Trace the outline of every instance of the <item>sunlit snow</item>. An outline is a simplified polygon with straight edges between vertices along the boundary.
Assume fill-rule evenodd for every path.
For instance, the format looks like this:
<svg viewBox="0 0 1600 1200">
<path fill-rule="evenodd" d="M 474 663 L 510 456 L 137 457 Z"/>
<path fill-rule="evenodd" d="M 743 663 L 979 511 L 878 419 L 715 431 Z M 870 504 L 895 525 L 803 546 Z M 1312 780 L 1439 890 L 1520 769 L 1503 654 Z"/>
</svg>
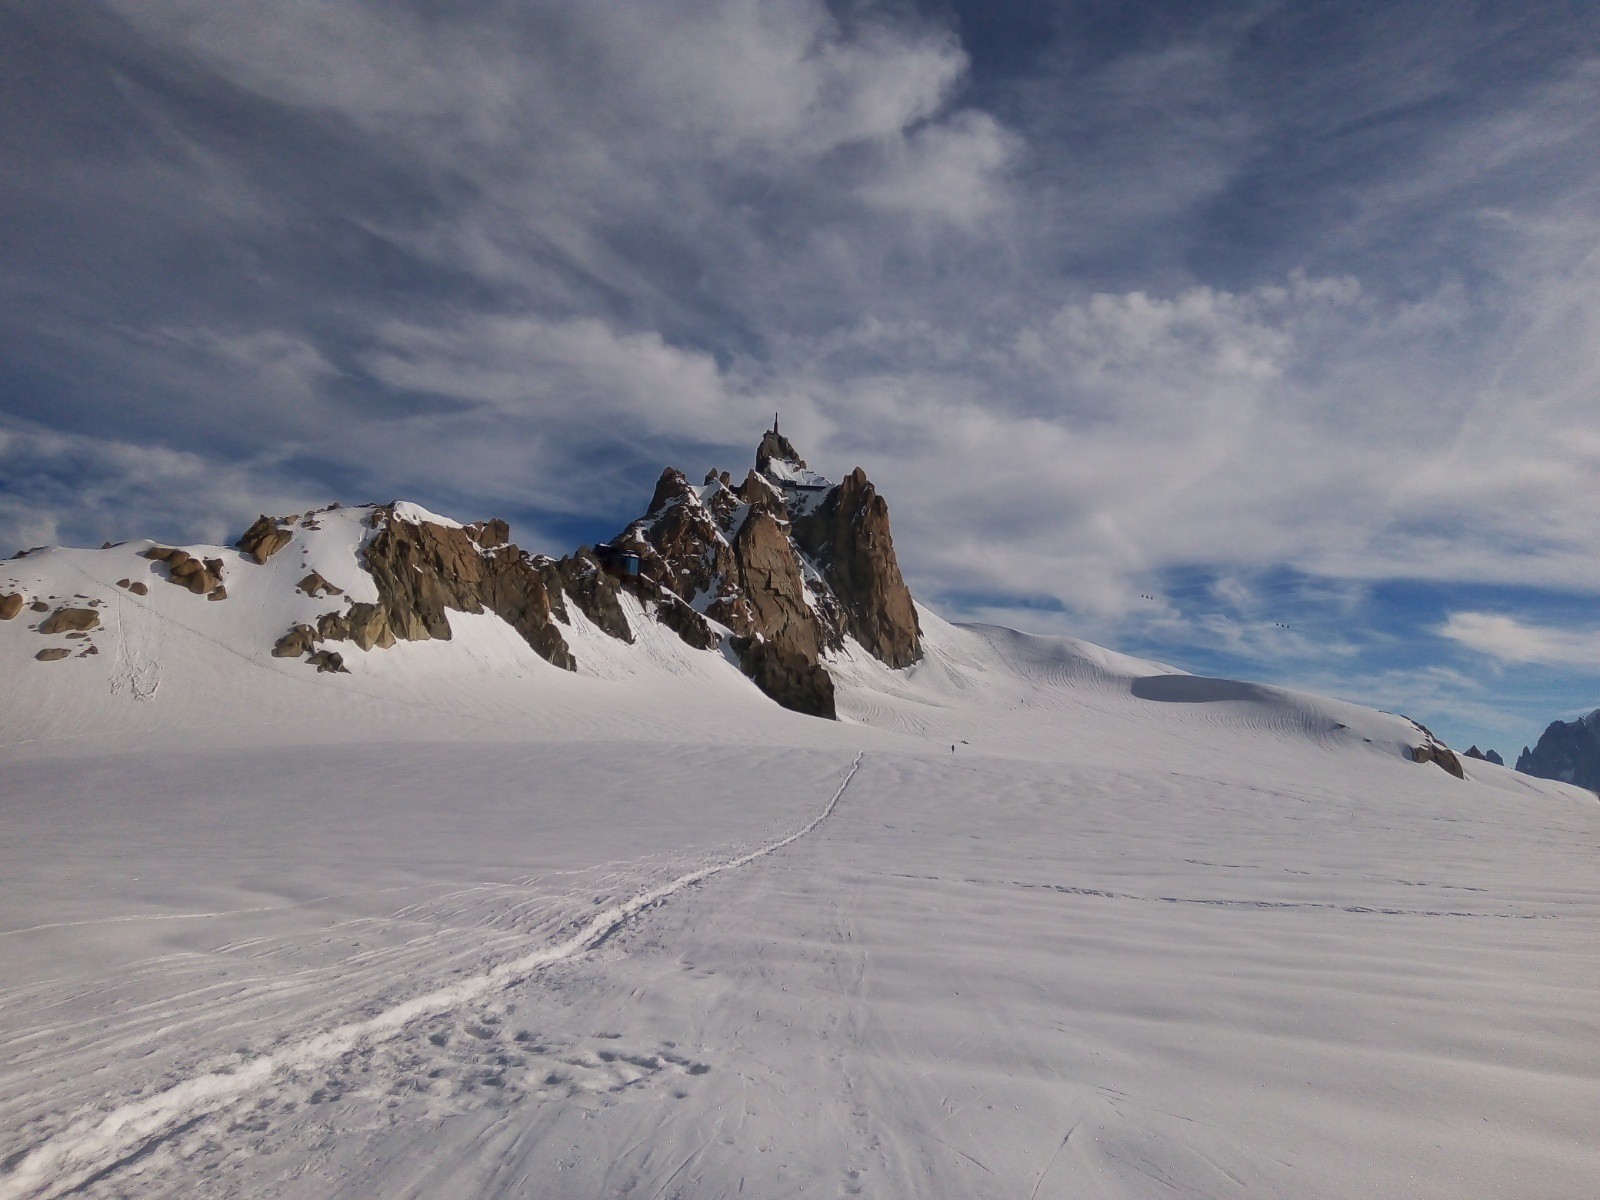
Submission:
<svg viewBox="0 0 1600 1200">
<path fill-rule="evenodd" d="M 1190 676 L 1080 642 L 947 624 L 924 610 L 925 661 L 895 673 L 860 652 L 832 659 L 843 721 L 824 722 L 779 710 L 720 654 L 692 650 L 625 599 L 638 644 L 615 642 L 572 612 L 577 674 L 550 667 L 495 617 L 452 614 L 453 639 L 347 654 L 348 676 L 269 656 L 274 636 L 330 607 L 292 589 L 311 568 L 360 599 L 361 509 L 324 514 L 264 567 L 223 549 L 228 599 L 216 604 L 167 583 L 138 550 L 50 551 L 0 565 L 0 590 L 101 607 L 96 655 L 40 664 L 36 612 L 0 627 L 0 1197 L 1008 1197 L 1591 1197 L 1600 1174 L 1600 879 L 1596 796 L 1475 761 L 1465 782 L 1406 755 L 1421 733 L 1404 718 L 1280 689 Z"/>
</svg>

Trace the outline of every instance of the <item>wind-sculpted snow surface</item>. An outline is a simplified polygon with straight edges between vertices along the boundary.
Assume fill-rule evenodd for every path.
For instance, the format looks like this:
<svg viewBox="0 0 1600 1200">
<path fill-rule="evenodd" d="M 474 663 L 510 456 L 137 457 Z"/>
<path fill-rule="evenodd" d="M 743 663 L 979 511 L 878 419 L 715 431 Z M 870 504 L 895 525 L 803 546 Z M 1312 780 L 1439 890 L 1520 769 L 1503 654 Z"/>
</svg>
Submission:
<svg viewBox="0 0 1600 1200">
<path fill-rule="evenodd" d="M 216 1110 L 234 1104 L 286 1073 L 318 1071 L 360 1049 L 368 1050 L 397 1036 L 420 1019 L 455 1012 L 506 992 L 551 966 L 596 947 L 633 917 L 688 887 L 781 850 L 814 831 L 831 814 L 860 765 L 860 754 L 824 808 L 800 830 L 756 849 L 697 868 L 605 907 L 563 939 L 491 965 L 481 972 L 337 1026 L 214 1071 L 192 1077 L 105 1114 L 92 1111 L 13 1164 L 0 1195 L 49 1198 L 69 1194 L 138 1160 L 175 1135 L 187 1132 Z"/>
<path fill-rule="evenodd" d="M 138 564 L 135 545 L 120 559 L 64 550 L 10 564 L 12 585 L 74 605 L 100 600 L 99 655 L 35 665 L 32 629 L 0 627 L 6 679 L 0 717 L 0 1197 L 1007 1197 L 1591 1197 L 1600 1169 L 1600 806 L 1591 794 L 1469 759 L 1464 781 L 1412 756 L 1424 734 L 1406 719 L 1284 689 L 1192 677 L 1079 642 L 947 624 L 921 610 L 923 658 L 899 671 L 849 647 L 829 658 L 842 721 L 815 721 L 770 704 L 723 654 L 698 649 L 630 607 L 631 646 L 569 613 L 576 674 L 551 665 L 497 617 L 451 612 L 452 639 L 400 643 L 342 676 L 271 658 L 262 639 L 317 603 L 254 582 L 315 572 L 344 588 L 343 558 L 280 550 L 264 567 L 221 556 L 228 599 L 217 604 L 160 581 L 140 596 L 115 583 Z"/>
</svg>

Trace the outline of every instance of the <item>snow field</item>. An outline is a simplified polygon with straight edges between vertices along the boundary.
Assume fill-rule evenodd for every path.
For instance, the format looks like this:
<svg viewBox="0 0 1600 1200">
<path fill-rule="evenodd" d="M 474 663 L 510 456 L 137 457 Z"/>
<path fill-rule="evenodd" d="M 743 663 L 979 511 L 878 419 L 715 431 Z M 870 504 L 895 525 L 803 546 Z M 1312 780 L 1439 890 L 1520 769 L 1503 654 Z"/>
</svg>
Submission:
<svg viewBox="0 0 1600 1200">
<path fill-rule="evenodd" d="M 266 653 L 278 632 L 330 604 L 282 593 L 311 566 L 344 587 L 361 530 L 349 513 L 304 532 L 266 567 L 229 562 L 227 602 L 205 602 L 153 575 L 147 598 L 114 587 L 141 548 L 41 554 L 5 566 L 33 594 L 102 599 L 98 656 L 39 665 L 24 621 L 0 627 L 0 668 L 28 684 L 0 695 L 0 1197 L 734 1197 L 1586 1197 L 1600 1174 L 1600 804 L 1592 794 L 1474 762 L 1464 782 L 1406 756 L 1421 734 L 1403 718 L 1273 687 L 1192 677 L 1082 643 L 924 619 L 928 658 L 902 673 L 850 653 L 833 661 L 844 722 L 811 721 L 767 704 L 721 655 L 693 651 L 635 611 L 636 646 L 607 639 L 574 612 L 575 675 L 550 668 L 494 617 L 452 616 L 453 639 L 348 656 L 352 674 L 330 677 Z"/>
</svg>

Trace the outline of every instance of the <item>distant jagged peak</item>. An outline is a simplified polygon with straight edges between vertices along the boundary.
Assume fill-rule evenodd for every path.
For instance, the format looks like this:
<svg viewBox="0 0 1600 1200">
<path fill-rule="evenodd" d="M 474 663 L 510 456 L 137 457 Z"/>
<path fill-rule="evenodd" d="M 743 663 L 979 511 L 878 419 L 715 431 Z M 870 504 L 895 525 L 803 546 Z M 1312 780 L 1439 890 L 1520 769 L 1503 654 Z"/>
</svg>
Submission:
<svg viewBox="0 0 1600 1200">
<path fill-rule="evenodd" d="M 1595 791 L 1600 791 L 1600 709 L 1569 722 L 1553 721 L 1531 749 L 1525 746 L 1514 768 L 1524 774 L 1571 783 Z"/>
</svg>

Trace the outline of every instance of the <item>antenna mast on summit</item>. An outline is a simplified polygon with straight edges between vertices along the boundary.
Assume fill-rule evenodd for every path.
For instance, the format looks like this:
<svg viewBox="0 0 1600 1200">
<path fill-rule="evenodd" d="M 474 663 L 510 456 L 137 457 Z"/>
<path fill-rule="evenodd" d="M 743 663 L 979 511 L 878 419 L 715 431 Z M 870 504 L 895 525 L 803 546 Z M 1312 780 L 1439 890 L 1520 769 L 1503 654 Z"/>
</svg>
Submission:
<svg viewBox="0 0 1600 1200">
<path fill-rule="evenodd" d="M 774 417 L 773 430 L 774 434 L 779 433 L 779 414 L 775 409 Z"/>
</svg>

